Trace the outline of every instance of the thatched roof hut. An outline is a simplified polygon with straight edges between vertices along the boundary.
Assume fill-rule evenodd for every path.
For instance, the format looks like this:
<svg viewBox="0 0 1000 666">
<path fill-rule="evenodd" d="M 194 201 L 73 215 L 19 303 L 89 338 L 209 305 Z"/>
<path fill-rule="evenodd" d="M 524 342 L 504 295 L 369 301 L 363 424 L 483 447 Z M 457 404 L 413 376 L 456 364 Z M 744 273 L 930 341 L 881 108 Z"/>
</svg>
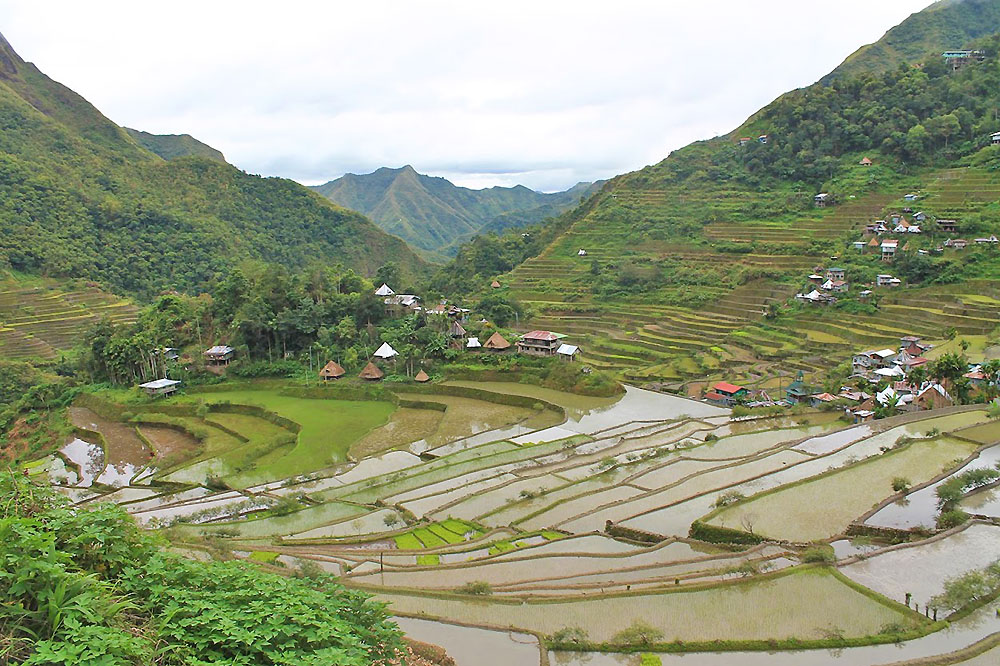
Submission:
<svg viewBox="0 0 1000 666">
<path fill-rule="evenodd" d="M 454 321 L 451 325 L 450 329 L 450 333 L 451 337 L 461 337 L 465 336 L 467 332 L 464 328 L 458 321 Z"/>
<path fill-rule="evenodd" d="M 417 382 L 424 383 L 430 380 L 429 375 L 425 371 L 421 369 L 413 379 Z"/>
<path fill-rule="evenodd" d="M 360 378 L 368 380 L 379 380 L 383 378 L 384 374 L 382 370 L 376 366 L 373 362 L 369 361 L 363 370 L 359 374 Z"/>
<path fill-rule="evenodd" d="M 511 347 L 511 343 L 504 338 L 499 332 L 494 332 L 492 336 L 482 345 L 485 349 L 497 351 L 502 351 Z"/>
<path fill-rule="evenodd" d="M 346 370 L 341 365 L 336 362 L 331 360 L 319 371 L 319 377 L 325 380 L 332 379 L 337 379 L 346 374 Z"/>
</svg>

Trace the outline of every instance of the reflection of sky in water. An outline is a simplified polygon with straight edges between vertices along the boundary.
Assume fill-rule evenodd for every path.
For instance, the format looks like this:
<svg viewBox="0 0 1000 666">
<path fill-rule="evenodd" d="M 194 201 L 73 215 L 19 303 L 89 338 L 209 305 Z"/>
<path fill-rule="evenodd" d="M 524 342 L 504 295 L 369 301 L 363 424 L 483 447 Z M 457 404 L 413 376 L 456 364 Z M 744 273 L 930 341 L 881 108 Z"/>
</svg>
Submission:
<svg viewBox="0 0 1000 666">
<path fill-rule="evenodd" d="M 933 526 L 938 512 L 937 489 L 946 479 L 916 491 L 906 496 L 904 501 L 891 503 L 880 510 L 867 520 L 866 524 L 906 529 L 917 526 Z M 979 457 L 958 470 L 948 478 L 972 469 L 994 468 L 1000 460 L 1000 446 L 995 446 L 981 452 Z M 988 510 L 973 509 L 974 513 L 989 514 Z"/>
<path fill-rule="evenodd" d="M 79 486 L 88 487 L 92 485 L 95 479 L 101 472 L 104 466 L 104 455 L 100 446 L 76 438 L 60 449 L 60 453 L 80 469 L 80 479 Z"/>
<path fill-rule="evenodd" d="M 406 634 L 417 640 L 432 643 L 443 647 L 449 656 L 455 660 L 457 666 L 510 666 L 539 663 L 539 655 L 538 639 L 529 634 L 481 629 L 442 623 L 415 618 L 397 617 L 393 619 Z"/>
<path fill-rule="evenodd" d="M 114 487 L 120 487 L 128 485 L 130 481 L 135 475 L 137 468 L 129 463 L 124 464 L 109 464 L 96 480 L 98 483 L 108 485 Z"/>
</svg>

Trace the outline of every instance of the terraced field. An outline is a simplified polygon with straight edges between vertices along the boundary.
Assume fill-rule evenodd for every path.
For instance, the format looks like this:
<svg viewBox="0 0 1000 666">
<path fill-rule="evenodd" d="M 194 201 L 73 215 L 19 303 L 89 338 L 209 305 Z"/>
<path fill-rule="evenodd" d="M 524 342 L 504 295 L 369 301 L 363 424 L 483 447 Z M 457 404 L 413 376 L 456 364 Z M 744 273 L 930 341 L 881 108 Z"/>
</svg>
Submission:
<svg viewBox="0 0 1000 666">
<path fill-rule="evenodd" d="M 313 472 L 237 489 L 220 489 L 170 469 L 138 473 L 126 487 L 61 487 L 76 502 L 117 501 L 148 528 L 170 526 L 169 536 L 186 549 L 202 549 L 204 536 L 263 566 L 321 569 L 341 577 L 343 584 L 372 591 L 404 615 L 547 635 L 574 626 L 594 641 L 620 642 L 619 634 L 640 621 L 694 649 L 711 649 L 714 640 L 772 641 L 795 638 L 801 647 L 836 636 L 893 641 L 892 631 L 926 632 L 936 627 L 922 615 L 875 592 L 863 591 L 832 568 L 803 564 L 804 546 L 778 540 L 725 548 L 698 539 L 698 523 L 754 530 L 736 514 L 747 509 L 759 515 L 759 534 L 787 539 L 843 542 L 842 532 L 874 504 L 892 495 L 891 477 L 905 473 L 917 482 L 958 465 L 969 452 L 991 446 L 948 434 L 989 422 L 984 410 L 962 409 L 848 427 L 829 412 L 733 422 L 726 410 L 682 398 L 631 388 L 614 404 L 525 386 L 519 392 L 566 408 L 563 422 L 516 434 L 503 428 L 465 434 L 426 449 L 426 441 L 411 441 L 412 450 L 395 450 L 334 467 L 320 461 Z M 201 461 L 236 455 L 277 425 L 229 407 L 229 412 L 209 413 L 199 427 L 212 424 L 220 431 L 202 441 Z M 282 413 L 328 418 L 343 406 L 336 401 L 317 409 L 315 397 L 297 399 L 285 393 Z M 941 585 L 941 575 L 934 566 L 914 566 L 911 572 L 927 590 Z M 956 540 L 935 547 L 938 558 L 981 543 Z M 475 388 L 516 395 L 509 385 L 479 382 Z M 29 470 L 38 479 L 57 463 L 47 458 Z M 229 401 L 251 400 L 253 391 L 228 392 Z M 844 486 L 864 486 L 863 496 L 845 492 Z M 822 524 L 816 535 L 801 529 Z M 916 438 L 899 449 L 900 437 Z"/>
<path fill-rule="evenodd" d="M 695 391 L 707 380 L 724 379 L 752 387 L 775 389 L 785 385 L 801 370 L 809 381 L 817 380 L 860 347 L 891 346 L 904 334 L 943 341 L 949 328 L 970 336 L 991 333 L 1000 321 L 1000 282 L 991 279 L 946 286 L 882 292 L 879 314 L 846 316 L 817 309 L 793 308 L 793 314 L 765 321 L 763 315 L 769 306 L 789 303 L 807 273 L 836 261 L 828 252 L 849 252 L 848 243 L 860 238 L 864 225 L 882 216 L 886 208 L 905 205 L 891 193 L 863 195 L 834 207 L 796 215 L 781 214 L 782 202 L 764 195 L 739 192 L 684 193 L 631 186 L 607 195 L 541 254 L 514 269 L 502 282 L 537 314 L 522 327 L 548 329 L 568 335 L 572 343 L 581 345 L 583 360 L 634 382 L 660 382 L 671 388 Z M 1000 198 L 1000 180 L 983 171 L 965 168 L 929 174 L 920 207 L 932 215 L 960 218 Z M 594 266 L 613 271 L 628 261 L 640 266 L 652 261 L 675 261 L 694 274 L 719 274 L 718 286 L 659 285 L 638 296 L 604 300 L 593 294 Z M 687 223 L 701 219 L 701 236 L 656 240 L 656 230 L 669 237 L 669 225 Z M 724 288 L 724 276 L 743 271 L 760 277 L 735 288 Z M 708 302 L 696 307 L 662 305 L 694 292 Z"/>
<path fill-rule="evenodd" d="M 59 351 L 72 347 L 88 327 L 104 317 L 119 323 L 129 323 L 135 320 L 138 309 L 132 304 L 92 286 L 74 286 L 54 281 L 26 285 L 20 282 L 0 280 L 0 357 L 21 359 L 36 358 L 55 358 Z"/>
</svg>

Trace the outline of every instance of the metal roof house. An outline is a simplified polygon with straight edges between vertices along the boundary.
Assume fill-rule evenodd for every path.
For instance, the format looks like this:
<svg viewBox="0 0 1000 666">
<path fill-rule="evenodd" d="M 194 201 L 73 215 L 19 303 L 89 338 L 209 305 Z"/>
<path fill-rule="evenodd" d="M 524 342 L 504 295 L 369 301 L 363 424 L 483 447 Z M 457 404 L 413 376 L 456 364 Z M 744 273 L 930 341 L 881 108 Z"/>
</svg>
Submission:
<svg viewBox="0 0 1000 666">
<path fill-rule="evenodd" d="M 550 356 L 556 354 L 560 344 L 560 339 L 565 336 L 560 335 L 547 331 L 536 330 L 522 335 L 520 339 L 517 343 L 518 351 L 526 354 L 542 356 Z"/>
<path fill-rule="evenodd" d="M 383 344 L 378 348 L 374 354 L 374 356 L 380 359 L 387 360 L 398 355 L 398 352 L 391 347 L 387 342 L 383 342 Z"/>
<path fill-rule="evenodd" d="M 235 350 L 231 347 L 224 345 L 216 345 L 206 350 L 203 354 L 205 356 L 206 360 L 212 363 L 224 363 L 228 364 L 234 354 Z"/>
<path fill-rule="evenodd" d="M 139 386 L 148 396 L 165 396 L 177 391 L 181 382 L 178 380 L 173 380 L 164 378 L 140 384 Z"/>
</svg>

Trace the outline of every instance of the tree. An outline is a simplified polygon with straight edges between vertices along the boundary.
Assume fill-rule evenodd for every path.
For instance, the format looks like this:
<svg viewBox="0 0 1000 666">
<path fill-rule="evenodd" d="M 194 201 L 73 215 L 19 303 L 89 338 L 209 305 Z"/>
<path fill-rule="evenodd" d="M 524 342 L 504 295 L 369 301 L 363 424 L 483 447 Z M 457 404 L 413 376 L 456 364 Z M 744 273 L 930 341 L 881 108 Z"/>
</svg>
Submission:
<svg viewBox="0 0 1000 666">
<path fill-rule="evenodd" d="M 401 273 L 399 265 L 393 260 L 382 265 L 377 271 L 375 275 L 375 281 L 377 285 L 386 284 L 395 290 L 401 289 L 402 283 Z"/>
</svg>

